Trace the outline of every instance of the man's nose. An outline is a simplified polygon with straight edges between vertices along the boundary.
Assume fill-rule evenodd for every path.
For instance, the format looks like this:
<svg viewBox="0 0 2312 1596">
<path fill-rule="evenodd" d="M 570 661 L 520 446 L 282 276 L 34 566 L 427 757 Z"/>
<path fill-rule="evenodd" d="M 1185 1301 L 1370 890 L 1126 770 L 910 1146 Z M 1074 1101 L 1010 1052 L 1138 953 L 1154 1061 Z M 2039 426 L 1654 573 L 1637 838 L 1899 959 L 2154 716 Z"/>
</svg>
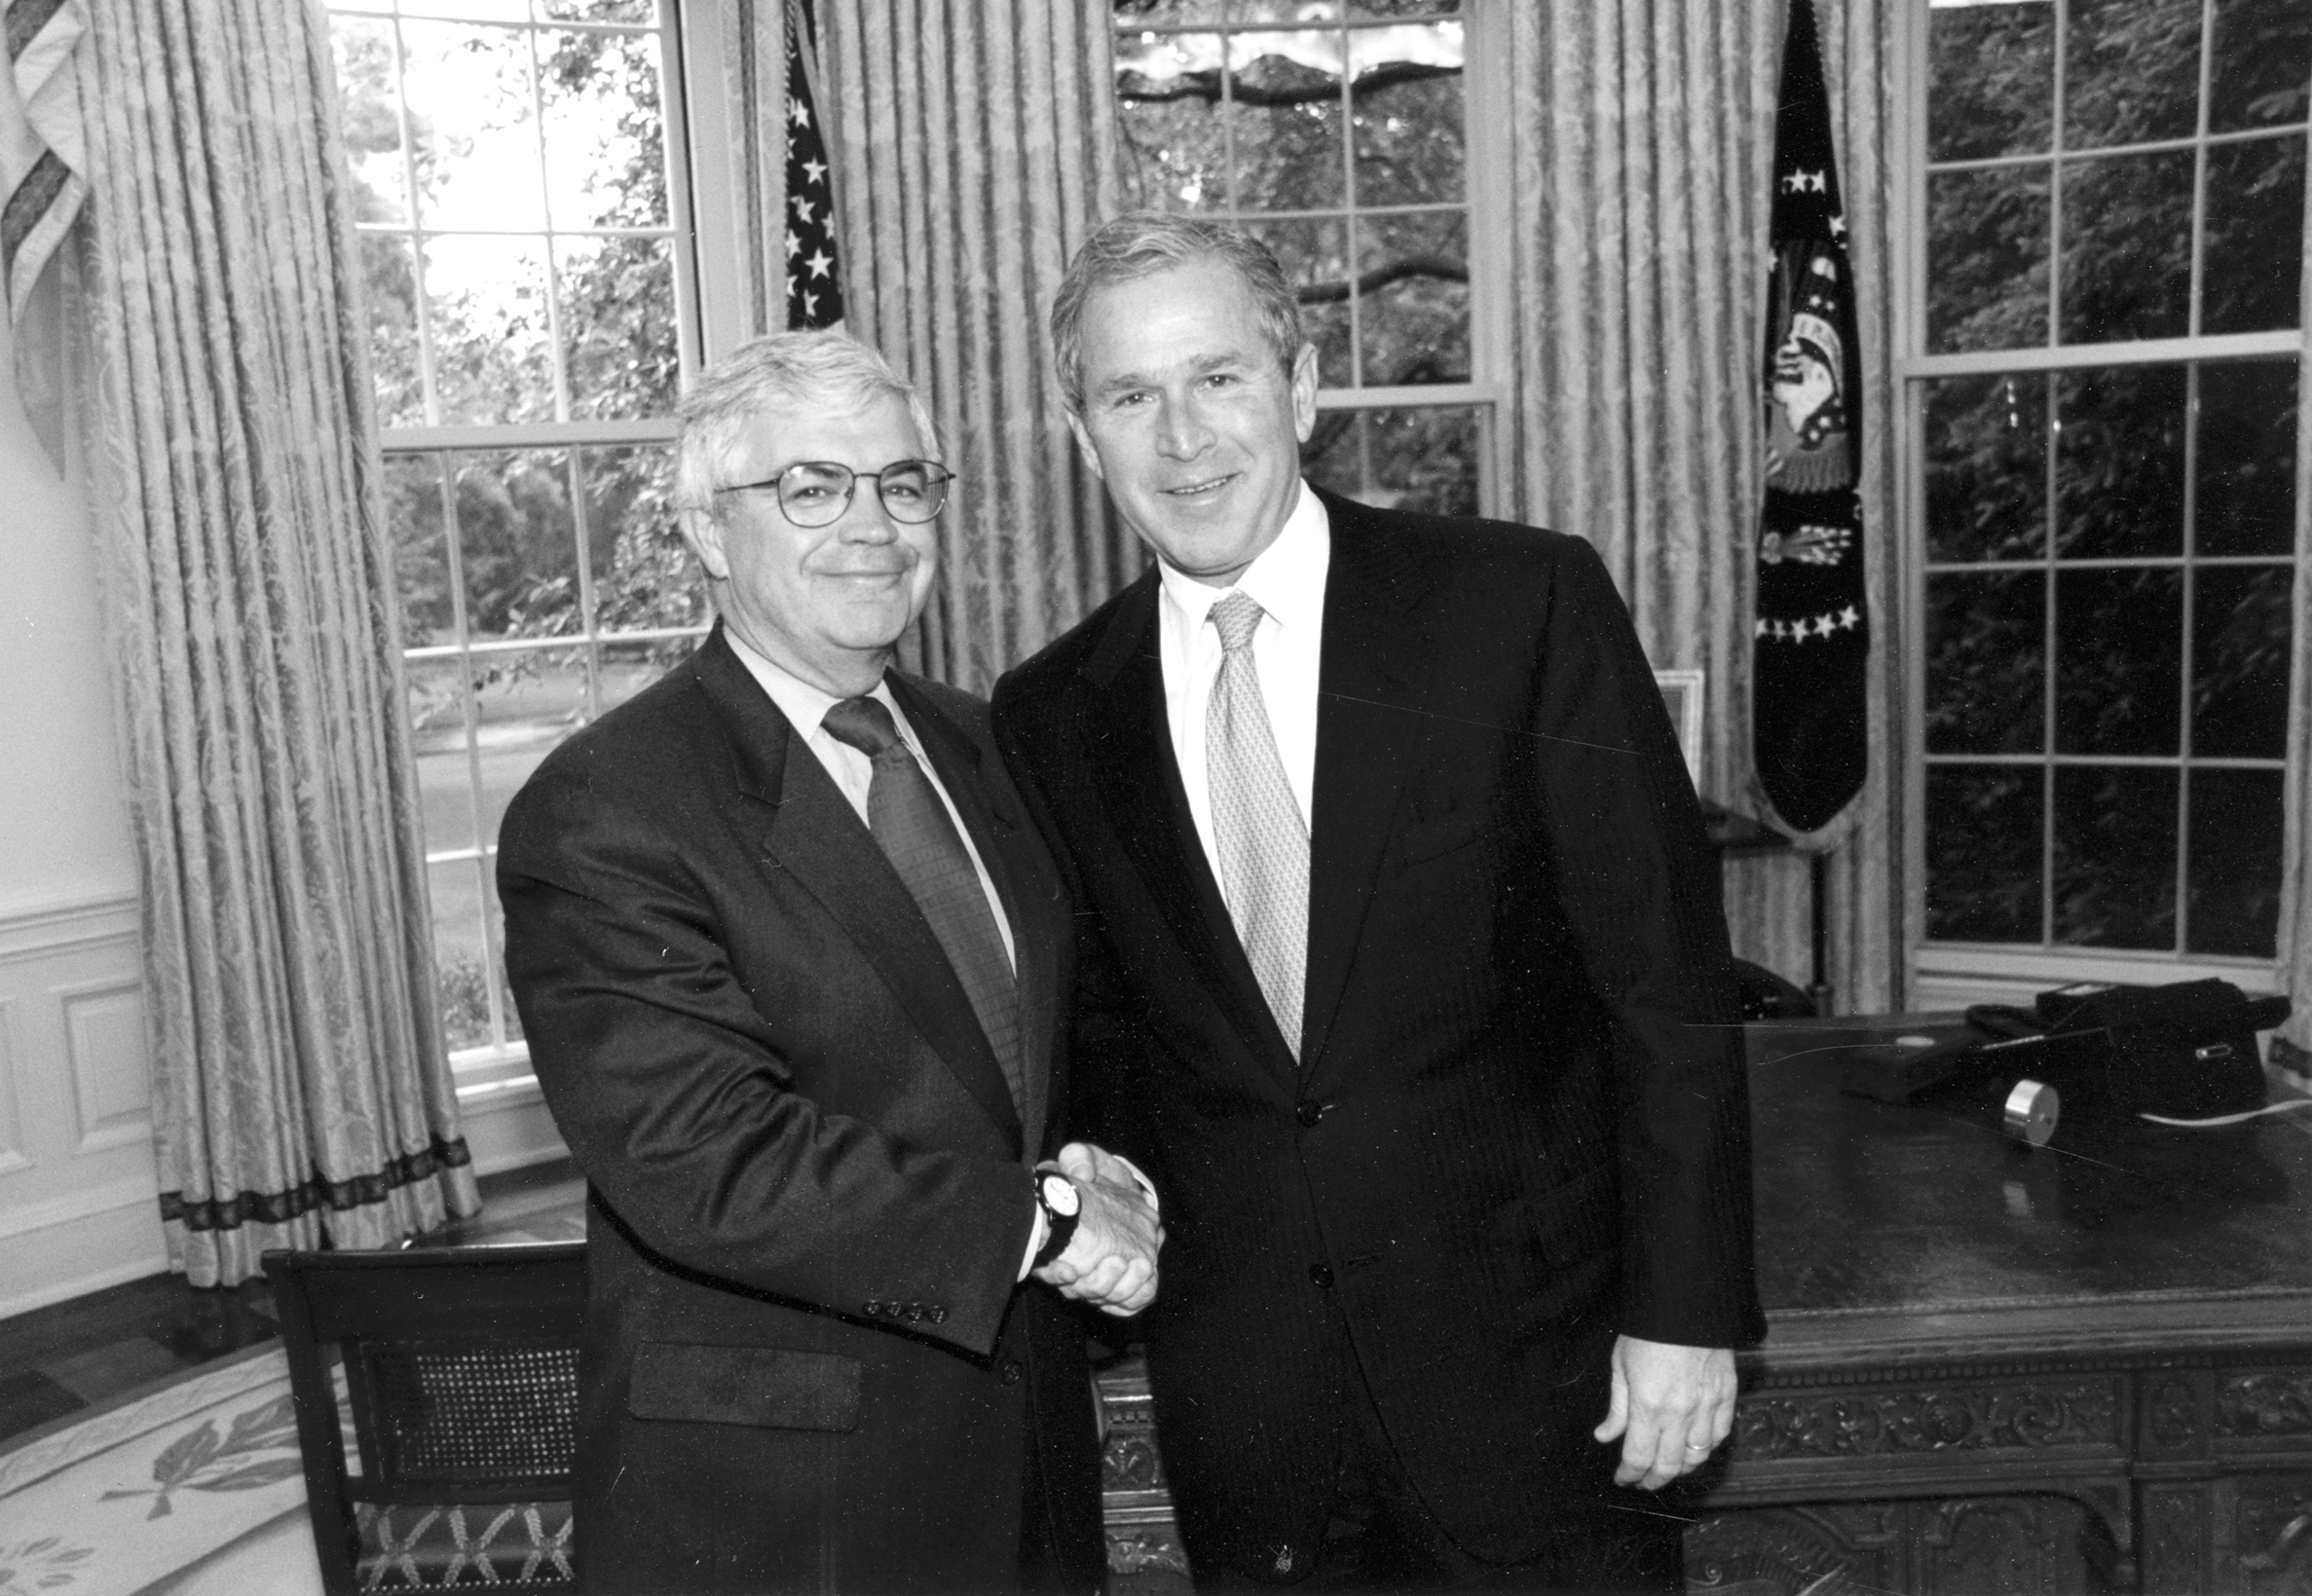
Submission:
<svg viewBox="0 0 2312 1596">
<path fill-rule="evenodd" d="M 1160 452 L 1168 458 L 1185 460 L 1194 458 L 1210 446 L 1213 436 L 1212 429 L 1201 416 L 1193 400 L 1185 396 L 1165 399 L 1159 419 L 1157 443 Z"/>
<path fill-rule="evenodd" d="M 881 498 L 878 479 L 863 475 L 855 478 L 851 500 L 838 525 L 839 532 L 845 540 L 876 543 L 891 541 L 898 537 L 898 523 L 890 514 Z"/>
</svg>

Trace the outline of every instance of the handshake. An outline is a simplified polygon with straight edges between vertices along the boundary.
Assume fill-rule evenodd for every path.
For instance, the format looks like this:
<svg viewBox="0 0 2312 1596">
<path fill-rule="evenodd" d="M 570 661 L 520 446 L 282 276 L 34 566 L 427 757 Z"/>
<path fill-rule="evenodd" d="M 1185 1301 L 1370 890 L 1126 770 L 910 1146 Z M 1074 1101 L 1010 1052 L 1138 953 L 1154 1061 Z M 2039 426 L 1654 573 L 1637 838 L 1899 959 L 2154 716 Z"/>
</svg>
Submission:
<svg viewBox="0 0 2312 1596">
<path fill-rule="evenodd" d="M 1111 1316 L 1123 1317 L 1138 1313 L 1154 1300 L 1158 1285 L 1157 1256 L 1165 1237 L 1152 1194 L 1127 1162 L 1091 1144 L 1075 1142 L 1063 1147 L 1054 1163 L 1076 1184 L 1083 1202 L 1073 1238 L 1056 1259 L 1033 1272 L 1036 1279 L 1055 1287 L 1063 1297 L 1090 1302 Z"/>
</svg>

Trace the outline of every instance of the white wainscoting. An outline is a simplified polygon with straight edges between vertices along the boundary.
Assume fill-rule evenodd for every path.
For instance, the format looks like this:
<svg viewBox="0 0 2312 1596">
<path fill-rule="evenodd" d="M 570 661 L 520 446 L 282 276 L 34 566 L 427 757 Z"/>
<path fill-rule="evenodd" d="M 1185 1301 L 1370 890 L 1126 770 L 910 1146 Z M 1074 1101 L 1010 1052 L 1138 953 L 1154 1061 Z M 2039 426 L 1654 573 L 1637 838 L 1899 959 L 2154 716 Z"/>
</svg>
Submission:
<svg viewBox="0 0 2312 1596">
<path fill-rule="evenodd" d="M 151 1066 L 143 1007 L 138 907 L 131 895 L 0 911 L 0 1318 L 167 1269 L 152 1135 Z M 565 1152 L 524 1059 L 511 1058 L 490 1079 L 459 1081 L 463 1125 L 478 1174 L 560 1158 Z"/>
<path fill-rule="evenodd" d="M 150 1071 L 142 999 L 137 905 L 132 896 L 110 896 L 0 913 L 0 1318 L 157 1272 L 166 1267 L 152 1141 Z"/>
</svg>

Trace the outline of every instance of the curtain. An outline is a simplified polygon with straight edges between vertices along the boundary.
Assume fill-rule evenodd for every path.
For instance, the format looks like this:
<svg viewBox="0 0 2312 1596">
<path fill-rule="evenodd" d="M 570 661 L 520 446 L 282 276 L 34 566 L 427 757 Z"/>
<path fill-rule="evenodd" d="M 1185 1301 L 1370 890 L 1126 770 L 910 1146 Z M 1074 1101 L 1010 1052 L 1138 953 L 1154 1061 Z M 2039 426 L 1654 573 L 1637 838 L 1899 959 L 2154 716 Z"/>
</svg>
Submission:
<svg viewBox="0 0 2312 1596">
<path fill-rule="evenodd" d="M 86 0 L 92 34 L 82 66 L 92 187 L 87 306 L 94 336 L 93 520 L 104 548 L 143 894 L 146 987 L 163 1212 L 171 1265 L 199 1284 L 231 1284 L 254 1273 L 265 1246 L 375 1246 L 479 1207 L 442 1048 L 378 477 L 378 446 L 363 329 L 348 308 L 357 276 L 324 19 L 303 0 Z"/>
<path fill-rule="evenodd" d="M 2293 604 L 2292 679 L 2296 686 L 2290 707 L 2285 783 L 2283 877 L 2277 943 L 2277 989 L 2292 999 L 2293 1013 L 2274 1049 L 2275 1059 L 2301 1074 L 2312 1074 L 2312 359 L 2299 364 L 2295 485 L 2295 574 Z M 2312 327 L 2312 162 L 2308 164 L 2300 304 L 2301 324 Z"/>
<path fill-rule="evenodd" d="M 1108 513 L 1098 482 L 1079 465 L 1065 426 L 1044 325 L 1067 260 L 1092 228 L 1116 210 L 1115 130 L 1106 0 L 819 0 L 822 81 L 842 221 L 848 330 L 881 352 L 926 391 L 957 484 L 941 525 L 943 579 L 909 650 L 908 665 L 976 692 L 1072 624 L 1142 569 L 1137 543 Z"/>
<path fill-rule="evenodd" d="M 1741 0 L 1537 0 L 1510 8 L 1510 76 L 1514 501 L 1522 519 L 1587 537 L 1614 572 L 1655 666 L 1705 671 L 1704 794 L 1738 810 L 1752 807 L 1747 729 L 1753 551 L 1764 478 L 1760 360 L 1772 140 L 1786 6 Z M 1823 0 L 1819 14 L 1861 309 L 1866 453 L 1862 480 L 1875 642 L 1870 781 L 1839 829 L 1829 871 L 1828 973 L 1843 1011 L 1893 1007 L 1902 989 L 1899 727 L 1900 610 L 1892 547 L 1888 94 L 1884 43 L 1894 0 Z M 1790 855 L 1735 860 L 1727 866 L 1728 911 L 1737 952 L 1803 984 L 1809 971 L 1809 892 L 1807 860 Z"/>
</svg>

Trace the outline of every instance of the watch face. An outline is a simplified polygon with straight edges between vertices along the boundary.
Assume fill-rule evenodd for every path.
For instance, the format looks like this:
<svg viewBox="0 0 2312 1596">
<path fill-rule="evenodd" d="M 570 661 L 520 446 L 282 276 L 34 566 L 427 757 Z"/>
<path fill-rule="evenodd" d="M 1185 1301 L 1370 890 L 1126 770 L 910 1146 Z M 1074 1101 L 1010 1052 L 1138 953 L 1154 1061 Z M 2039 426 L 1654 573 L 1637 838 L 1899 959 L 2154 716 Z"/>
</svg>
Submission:
<svg viewBox="0 0 2312 1596">
<path fill-rule="evenodd" d="M 1080 1208 L 1081 1194 L 1069 1178 L 1058 1172 L 1048 1172 L 1042 1176 L 1042 1192 L 1045 1205 L 1055 1212 L 1063 1216 L 1076 1214 Z"/>
</svg>

